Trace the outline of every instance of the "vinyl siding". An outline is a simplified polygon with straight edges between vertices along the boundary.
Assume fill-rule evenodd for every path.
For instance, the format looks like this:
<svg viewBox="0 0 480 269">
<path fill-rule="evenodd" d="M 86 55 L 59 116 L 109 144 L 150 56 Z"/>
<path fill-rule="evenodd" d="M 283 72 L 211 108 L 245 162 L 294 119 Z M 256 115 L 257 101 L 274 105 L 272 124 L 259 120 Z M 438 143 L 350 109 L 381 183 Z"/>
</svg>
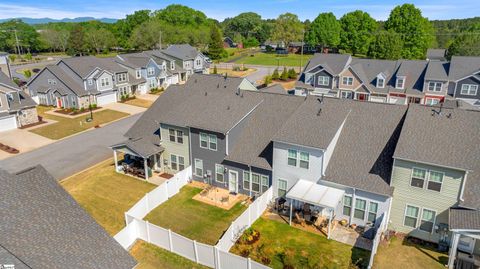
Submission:
<svg viewBox="0 0 480 269">
<path fill-rule="evenodd" d="M 406 205 L 416 206 L 420 208 L 419 219 L 421 218 L 421 209 L 424 208 L 436 211 L 436 223 L 444 223 L 448 224 L 448 209 L 457 204 L 464 174 L 464 172 L 446 168 L 400 160 L 396 159 L 394 164 L 392 176 L 392 185 L 394 189 L 392 208 L 389 228 L 393 230 L 411 235 L 427 241 L 438 242 L 439 236 L 435 231 L 431 234 L 420 230 L 412 228 L 403 225 Z M 428 176 L 428 170 L 432 170 L 445 173 L 443 180 L 442 188 L 440 192 L 433 191 L 410 186 L 412 168 L 415 167 L 427 170 L 427 178 Z"/>
<path fill-rule="evenodd" d="M 474 250 L 474 254 L 479 255 L 480 255 L 480 239 L 477 239 L 475 245 Z"/>
<path fill-rule="evenodd" d="M 344 71 L 344 72 L 340 74 L 338 81 L 338 88 L 342 89 L 346 89 L 353 90 L 357 88 L 361 85 L 361 82 L 359 78 L 352 72 L 350 68 L 349 68 Z M 344 85 L 343 82 L 343 77 L 351 77 L 355 80 L 353 80 L 353 85 Z"/>
<path fill-rule="evenodd" d="M 320 71 L 314 75 L 314 87 L 319 88 L 323 88 L 332 89 L 333 81 L 333 76 L 332 76 L 328 73 L 325 71 Z M 329 84 L 327 85 L 321 85 L 317 82 L 319 82 L 319 77 L 321 77 L 322 76 L 329 77 Z"/>
<path fill-rule="evenodd" d="M 195 175 L 195 159 L 201 159 L 203 162 L 203 168 L 204 174 L 208 171 L 210 171 L 212 175 L 212 182 L 215 182 L 214 178 L 215 170 L 215 164 L 221 164 L 226 155 L 226 137 L 222 134 L 205 130 L 194 128 L 190 128 L 191 146 L 192 161 L 194 174 L 193 177 L 196 180 L 204 182 L 204 177 L 199 177 Z M 205 148 L 200 148 L 200 132 L 209 134 L 213 134 L 217 136 L 217 149 L 216 151 Z"/>
<path fill-rule="evenodd" d="M 479 81 L 473 77 L 469 77 L 457 82 L 455 94 L 454 98 L 478 99 L 480 99 L 480 81 Z M 477 95 L 462 95 L 461 93 L 461 89 L 463 84 L 469 84 L 478 85 Z"/>
<path fill-rule="evenodd" d="M 188 128 L 174 126 L 165 124 L 161 124 L 161 144 L 165 149 L 161 156 L 161 162 L 162 170 L 168 172 L 178 172 L 171 169 L 171 164 L 170 162 L 171 158 L 171 154 L 184 157 L 185 163 L 185 167 L 188 167 L 190 164 L 190 154 L 189 147 L 190 143 L 189 136 L 190 132 L 189 132 Z M 171 129 L 183 131 L 183 144 L 178 143 L 170 141 L 169 136 L 169 129 Z M 164 160 L 168 160 L 168 167 L 165 167 Z"/>
<path fill-rule="evenodd" d="M 0 111 L 7 111 L 9 108 L 6 95 L 5 93 L 1 93 L 0 91 Z"/>
<path fill-rule="evenodd" d="M 438 95 L 443 96 L 447 95 L 448 89 L 448 82 L 443 81 L 429 80 L 425 80 L 423 88 L 423 92 L 427 95 Z M 440 92 L 432 91 L 429 90 L 429 83 L 431 82 L 437 82 L 442 83 L 441 90 Z"/>
</svg>

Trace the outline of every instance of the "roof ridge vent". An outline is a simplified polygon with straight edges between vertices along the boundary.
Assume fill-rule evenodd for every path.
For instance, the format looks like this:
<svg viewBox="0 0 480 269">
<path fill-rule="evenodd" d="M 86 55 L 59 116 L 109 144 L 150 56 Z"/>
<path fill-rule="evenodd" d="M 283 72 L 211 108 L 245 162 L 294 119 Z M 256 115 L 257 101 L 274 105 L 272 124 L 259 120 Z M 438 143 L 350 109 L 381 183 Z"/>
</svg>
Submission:
<svg viewBox="0 0 480 269">
<path fill-rule="evenodd" d="M 208 95 L 206 91 L 205 92 L 205 96 L 207 96 Z"/>
</svg>

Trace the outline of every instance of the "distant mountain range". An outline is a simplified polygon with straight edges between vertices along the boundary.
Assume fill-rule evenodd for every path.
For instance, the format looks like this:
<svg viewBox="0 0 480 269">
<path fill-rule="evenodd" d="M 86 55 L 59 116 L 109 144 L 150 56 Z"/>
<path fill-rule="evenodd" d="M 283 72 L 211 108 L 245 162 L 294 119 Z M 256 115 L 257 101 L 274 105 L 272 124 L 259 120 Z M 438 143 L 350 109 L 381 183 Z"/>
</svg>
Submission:
<svg viewBox="0 0 480 269">
<path fill-rule="evenodd" d="M 99 19 L 91 17 L 83 17 L 71 18 L 56 19 L 46 18 L 32 18 L 23 17 L 19 18 L 16 18 L 0 19 L 0 22 L 3 22 L 8 21 L 14 19 L 20 19 L 24 22 L 28 24 L 43 24 L 53 22 L 83 22 L 95 20 L 100 21 L 106 23 L 114 23 L 118 20 L 117 19 L 109 18 L 101 18 Z"/>
</svg>

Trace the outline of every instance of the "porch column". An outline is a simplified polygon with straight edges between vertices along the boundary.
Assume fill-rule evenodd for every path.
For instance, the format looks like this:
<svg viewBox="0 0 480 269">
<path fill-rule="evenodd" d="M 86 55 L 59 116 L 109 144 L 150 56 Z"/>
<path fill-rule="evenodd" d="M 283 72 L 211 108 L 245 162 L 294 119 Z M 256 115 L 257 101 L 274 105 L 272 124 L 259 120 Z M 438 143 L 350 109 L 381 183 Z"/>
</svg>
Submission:
<svg viewBox="0 0 480 269">
<path fill-rule="evenodd" d="M 289 217 L 289 224 L 291 227 L 292 218 L 293 206 L 293 202 L 294 201 L 290 200 L 290 204 Z"/>
<path fill-rule="evenodd" d="M 115 171 L 118 172 L 118 165 L 117 152 L 116 150 L 112 151 L 114 152 L 114 157 L 115 167 Z"/>
<path fill-rule="evenodd" d="M 333 210 L 330 209 L 329 215 L 328 228 L 327 239 L 330 239 L 331 228 L 331 224 L 333 216 L 332 216 L 333 214 Z"/>
<path fill-rule="evenodd" d="M 144 158 L 144 164 L 145 176 L 145 180 L 148 181 L 148 171 L 147 158 Z"/>
<path fill-rule="evenodd" d="M 158 169 L 157 160 L 157 154 L 152 155 L 154 156 L 154 168 L 155 170 Z"/>
<path fill-rule="evenodd" d="M 448 267 L 449 269 L 453 269 L 454 267 L 454 262 L 456 258 L 457 252 L 458 243 L 460 238 L 460 234 L 456 232 L 453 232 L 451 245 L 449 253 Z"/>
</svg>

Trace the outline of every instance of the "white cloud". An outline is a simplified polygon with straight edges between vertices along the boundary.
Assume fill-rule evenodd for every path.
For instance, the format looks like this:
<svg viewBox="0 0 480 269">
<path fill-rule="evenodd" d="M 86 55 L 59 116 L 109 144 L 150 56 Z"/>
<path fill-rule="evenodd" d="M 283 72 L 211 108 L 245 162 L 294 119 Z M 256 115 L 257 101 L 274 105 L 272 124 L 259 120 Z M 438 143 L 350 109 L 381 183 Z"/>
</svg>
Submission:
<svg viewBox="0 0 480 269">
<path fill-rule="evenodd" d="M 122 18 L 125 16 L 126 12 L 115 11 L 106 13 L 98 11 L 85 11 L 81 10 L 77 11 L 69 11 L 65 10 L 44 8 L 40 8 L 29 6 L 24 6 L 9 4 L 0 4 L 0 10 L 3 10 L 0 14 L 0 18 L 26 17 L 33 18 L 44 18 L 46 17 L 56 19 L 70 18 L 81 17 L 90 17 L 101 18 L 105 17 L 114 18 Z"/>
</svg>

